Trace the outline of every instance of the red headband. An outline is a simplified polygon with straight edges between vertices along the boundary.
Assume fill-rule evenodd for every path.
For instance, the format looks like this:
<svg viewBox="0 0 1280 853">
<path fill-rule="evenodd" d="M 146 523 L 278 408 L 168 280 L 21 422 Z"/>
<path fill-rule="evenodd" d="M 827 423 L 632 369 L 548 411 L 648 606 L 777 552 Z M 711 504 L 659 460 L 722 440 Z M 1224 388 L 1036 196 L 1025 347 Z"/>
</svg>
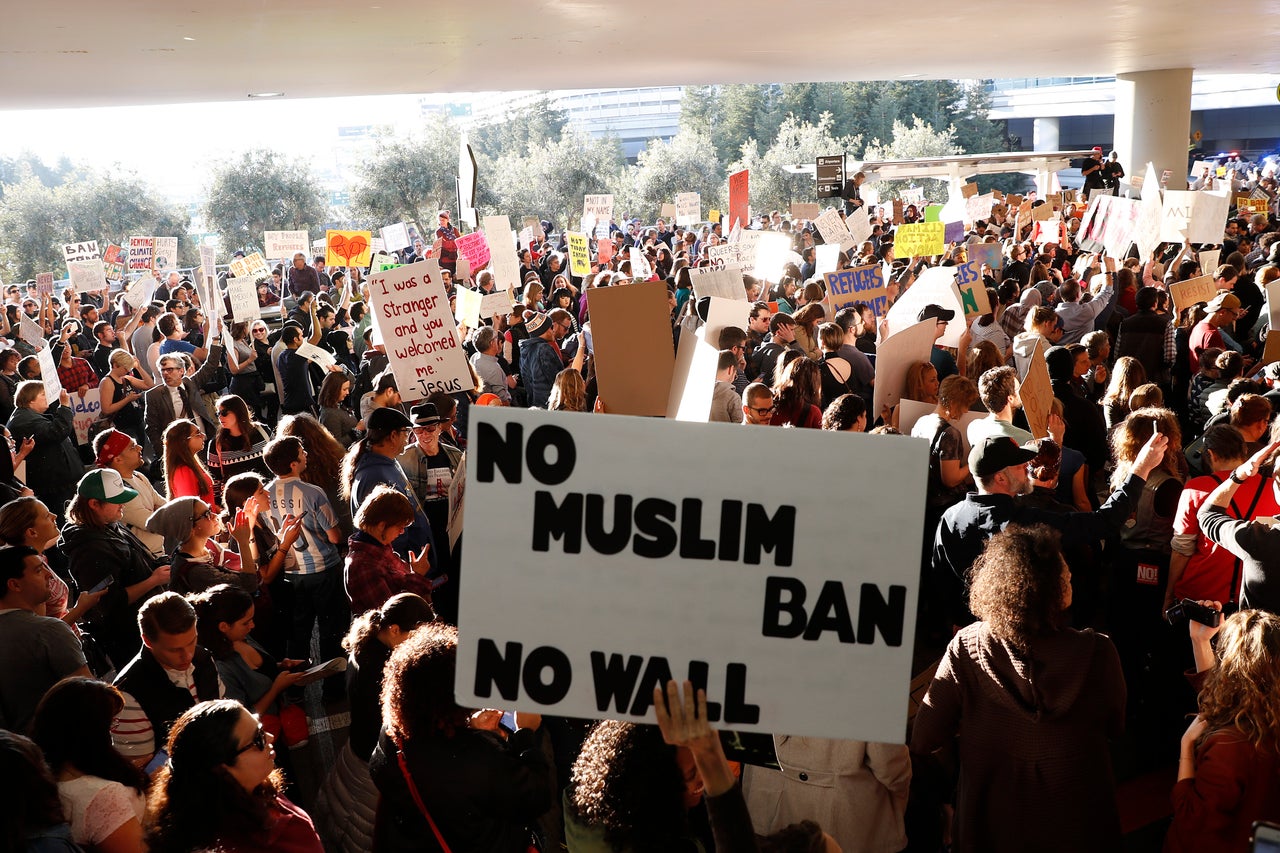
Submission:
<svg viewBox="0 0 1280 853">
<path fill-rule="evenodd" d="M 132 444 L 132 438 L 119 430 L 110 430 L 95 460 L 95 465 L 99 467 L 106 467 L 122 452 Z"/>
</svg>

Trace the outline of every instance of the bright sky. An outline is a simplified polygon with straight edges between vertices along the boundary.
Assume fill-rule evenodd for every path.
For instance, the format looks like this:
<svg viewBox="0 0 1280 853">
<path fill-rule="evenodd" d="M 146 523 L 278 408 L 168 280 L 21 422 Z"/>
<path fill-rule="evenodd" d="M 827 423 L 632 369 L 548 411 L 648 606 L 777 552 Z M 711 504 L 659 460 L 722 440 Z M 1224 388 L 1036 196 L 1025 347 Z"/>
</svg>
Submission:
<svg viewBox="0 0 1280 853">
<path fill-rule="evenodd" d="M 341 147 L 337 129 L 342 126 L 391 125 L 400 136 L 422 125 L 421 103 L 439 104 L 465 102 L 476 96 L 470 95 L 392 96 L 301 100 L 293 99 L 178 105 L 0 112 L 0 156 L 12 156 L 31 150 L 51 166 L 63 157 L 110 172 L 115 165 L 133 170 L 170 197 L 187 199 L 200 194 L 208 176 L 210 163 L 255 147 L 269 147 L 311 160 L 318 171 L 340 168 L 334 149 Z"/>
</svg>

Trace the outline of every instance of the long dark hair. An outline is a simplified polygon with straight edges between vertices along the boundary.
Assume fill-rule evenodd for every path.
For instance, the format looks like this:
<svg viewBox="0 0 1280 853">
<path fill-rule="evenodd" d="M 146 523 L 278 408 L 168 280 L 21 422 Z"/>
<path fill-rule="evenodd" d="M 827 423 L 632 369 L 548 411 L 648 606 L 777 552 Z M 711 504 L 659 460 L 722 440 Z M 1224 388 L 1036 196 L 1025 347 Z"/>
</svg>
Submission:
<svg viewBox="0 0 1280 853">
<path fill-rule="evenodd" d="M 383 628 L 395 625 L 406 633 L 419 625 L 434 621 L 435 615 L 429 603 L 418 595 L 411 593 L 400 593 L 389 598 L 381 607 L 368 610 L 355 618 L 342 642 L 342 646 L 353 656 L 358 657 L 366 653 L 371 643 L 379 642 L 377 636 Z"/>
<path fill-rule="evenodd" d="M 124 707 L 124 699 L 116 688 L 96 679 L 85 677 L 69 677 L 57 683 L 45 694 L 37 708 L 32 726 L 32 738 L 41 747 L 53 771 L 60 772 L 67 767 L 130 787 L 140 793 L 146 793 L 147 776 L 113 747 L 111 736 L 112 721 Z"/>
<path fill-rule="evenodd" d="M 57 785 L 38 746 L 26 737 L 0 729 L 0 778 L 6 779 L 9 792 L 5 797 L 5 819 L 0 822 L 0 853 L 23 853 L 31 849 L 28 835 L 35 831 L 54 827 L 66 822 L 61 806 Z"/>
<path fill-rule="evenodd" d="M 167 493 L 170 497 L 174 496 L 173 477 L 178 467 L 183 466 L 190 468 L 195 475 L 201 491 L 207 488 L 213 492 L 213 479 L 199 458 L 189 447 L 189 439 L 199 429 L 196 423 L 189 419 L 177 419 L 166 427 L 163 434 L 163 460 Z"/>
<path fill-rule="evenodd" d="M 283 788 L 283 775 L 278 769 L 251 793 L 230 776 L 226 766 L 236 761 L 238 744 L 235 731 L 246 708 L 235 700 L 217 700 L 199 703 L 182 714 L 171 728 L 166 750 L 171 760 L 155 774 L 148 800 L 147 841 L 150 853 L 179 853 L 215 847 L 221 841 L 245 841 L 263 832 L 269 825 L 269 807 Z"/>
<path fill-rule="evenodd" d="M 239 587 L 228 584 L 219 584 L 198 594 L 188 597 L 197 614 L 197 633 L 199 643 L 208 650 L 215 660 L 225 660 L 233 658 L 236 653 L 232 643 L 219 628 L 220 623 L 233 623 L 238 621 L 253 609 L 254 601 L 252 596 Z"/>
<path fill-rule="evenodd" d="M 307 454 L 307 465 L 301 476 L 302 481 L 316 486 L 329 493 L 343 472 L 344 455 L 347 451 L 313 415 L 305 413 L 282 416 L 277 428 L 277 437 L 294 436 L 303 441 Z M 330 376 L 341 375 L 332 372 Z"/>
<path fill-rule="evenodd" d="M 214 445 L 221 450 L 232 451 L 247 450 L 254 446 L 258 424 L 252 421 L 252 417 L 246 402 L 239 395 L 227 394 L 217 400 L 216 407 L 218 411 L 227 410 L 233 413 L 240 434 L 239 438 L 232 435 L 219 424 Z"/>
</svg>

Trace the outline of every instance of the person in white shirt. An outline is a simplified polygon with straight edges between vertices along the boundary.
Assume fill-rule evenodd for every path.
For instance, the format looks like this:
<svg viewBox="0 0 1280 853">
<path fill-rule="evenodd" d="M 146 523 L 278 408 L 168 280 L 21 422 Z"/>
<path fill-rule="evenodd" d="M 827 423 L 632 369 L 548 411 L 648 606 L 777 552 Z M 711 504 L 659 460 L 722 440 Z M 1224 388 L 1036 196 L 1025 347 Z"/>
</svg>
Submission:
<svg viewBox="0 0 1280 853">
<path fill-rule="evenodd" d="M 132 437 L 120 431 L 112 429 L 102 432 L 94 439 L 95 465 L 100 468 L 111 468 L 118 472 L 125 485 L 137 492 L 137 496 L 123 505 L 122 522 L 155 557 L 164 556 L 163 537 L 149 532 L 146 527 L 147 518 L 165 503 L 165 499 L 139 470 L 143 463 L 142 448 Z"/>
</svg>

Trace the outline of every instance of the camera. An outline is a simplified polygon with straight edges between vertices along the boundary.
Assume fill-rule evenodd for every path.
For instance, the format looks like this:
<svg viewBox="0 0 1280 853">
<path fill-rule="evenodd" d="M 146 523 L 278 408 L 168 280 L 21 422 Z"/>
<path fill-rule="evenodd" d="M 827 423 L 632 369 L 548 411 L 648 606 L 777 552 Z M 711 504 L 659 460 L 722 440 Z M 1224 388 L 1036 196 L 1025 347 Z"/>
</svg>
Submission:
<svg viewBox="0 0 1280 853">
<path fill-rule="evenodd" d="M 1165 610 L 1165 620 L 1173 626 L 1190 620 L 1209 627 L 1217 627 L 1221 620 L 1221 612 L 1190 599 L 1184 599 Z"/>
</svg>

